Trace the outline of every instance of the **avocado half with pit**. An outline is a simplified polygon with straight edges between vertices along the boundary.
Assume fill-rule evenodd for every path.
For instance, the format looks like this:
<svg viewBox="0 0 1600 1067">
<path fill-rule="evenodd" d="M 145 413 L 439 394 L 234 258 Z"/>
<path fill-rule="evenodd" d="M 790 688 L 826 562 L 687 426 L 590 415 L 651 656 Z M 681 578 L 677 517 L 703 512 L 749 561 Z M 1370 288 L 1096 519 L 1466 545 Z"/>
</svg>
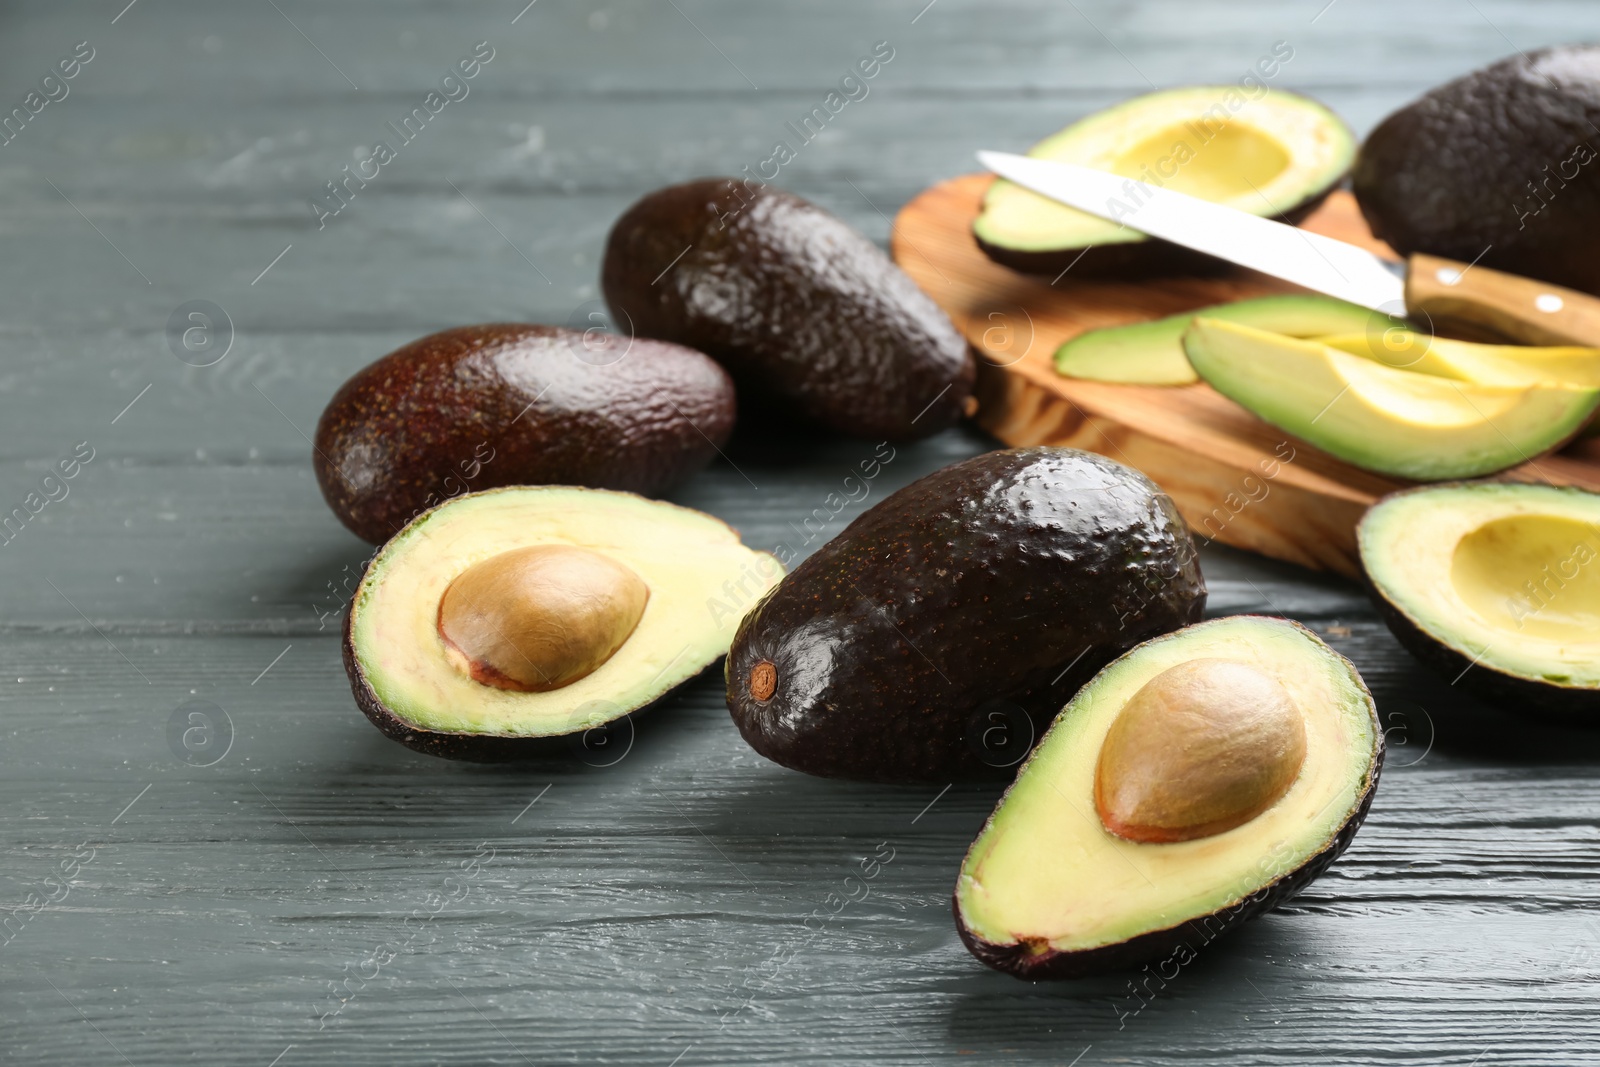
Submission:
<svg viewBox="0 0 1600 1067">
<path fill-rule="evenodd" d="M 1482 482 L 1432 486 L 1393 493 L 1371 507 L 1357 529 L 1360 559 L 1373 599 L 1401 644 L 1452 683 L 1459 682 L 1513 711 L 1548 715 L 1586 724 L 1600 723 L 1600 495 L 1579 489 L 1527 484 Z"/>
<path fill-rule="evenodd" d="M 1372 699 L 1355 668 L 1304 627 L 1277 618 L 1237 616 L 1200 623 L 1141 644 L 1105 668 L 1072 699 L 1022 768 L 966 855 L 953 898 L 959 935 L 979 961 L 1026 979 L 1078 977 L 1171 957 L 1181 966 L 1222 933 L 1297 894 L 1345 850 L 1365 817 L 1379 778 L 1384 746 Z"/>
<path fill-rule="evenodd" d="M 1307 98 L 1279 90 L 1252 96 L 1238 86 L 1199 86 L 1155 92 L 1136 97 L 1074 123 L 1030 149 L 1031 157 L 1079 164 L 1227 205 L 1252 214 L 1297 222 L 1311 213 L 1344 177 L 1356 153 L 1356 139 L 1347 125 L 1329 109 Z M 1140 233 L 1124 224 L 1135 218 L 1139 200 L 1131 183 L 1127 199 L 1107 205 L 1119 214 L 1116 222 L 1076 210 L 1000 178 L 990 188 L 972 228 L 978 244 L 991 259 L 1019 271 L 1056 275 L 1070 268 L 1075 277 L 1135 277 L 1167 273 L 1212 272 L 1228 268 L 1226 262 Z"/>
<path fill-rule="evenodd" d="M 559 486 L 501 488 L 462 496 L 416 517 L 372 558 L 354 595 L 344 628 L 344 661 L 358 706 L 388 736 L 419 751 L 450 758 L 493 761 L 544 755 L 553 739 L 597 729 L 653 704 L 725 654 L 741 615 L 783 575 L 776 558 L 744 547 L 734 529 L 704 513 L 622 492 Z"/>
</svg>

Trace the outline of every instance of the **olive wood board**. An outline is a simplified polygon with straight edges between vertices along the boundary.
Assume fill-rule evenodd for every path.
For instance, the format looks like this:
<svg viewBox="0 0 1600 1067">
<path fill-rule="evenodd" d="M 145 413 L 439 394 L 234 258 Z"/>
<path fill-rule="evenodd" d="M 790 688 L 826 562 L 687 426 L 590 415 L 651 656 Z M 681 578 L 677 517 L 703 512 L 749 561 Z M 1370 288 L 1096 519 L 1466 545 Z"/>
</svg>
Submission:
<svg viewBox="0 0 1600 1067">
<path fill-rule="evenodd" d="M 1056 279 L 1022 274 L 990 261 L 977 245 L 970 228 L 992 175 L 972 174 L 941 182 L 918 195 L 900 211 L 892 227 L 891 252 L 898 263 L 943 307 L 980 353 L 976 421 L 1008 445 L 1056 444 L 1088 449 L 1121 460 L 1144 472 L 1170 494 L 1197 536 L 1306 566 L 1351 575 L 1359 574 L 1354 528 L 1365 510 L 1380 496 L 1411 483 L 1359 470 L 1264 422 L 1204 384 L 1175 387 L 1132 386 L 1065 378 L 1054 371 L 1052 357 L 1060 343 L 1088 329 L 1152 319 L 1207 305 L 1278 292 L 1299 291 L 1290 283 L 1240 268 L 1214 277 L 1170 277 L 1137 282 L 1074 279 L 1070 269 Z M 1600 489 L 1600 439 L 1591 438 L 1498 475 L 1502 478 Z M 1371 235 L 1351 194 L 1339 189 L 1302 226 L 1392 257 L 1394 253 Z"/>
</svg>

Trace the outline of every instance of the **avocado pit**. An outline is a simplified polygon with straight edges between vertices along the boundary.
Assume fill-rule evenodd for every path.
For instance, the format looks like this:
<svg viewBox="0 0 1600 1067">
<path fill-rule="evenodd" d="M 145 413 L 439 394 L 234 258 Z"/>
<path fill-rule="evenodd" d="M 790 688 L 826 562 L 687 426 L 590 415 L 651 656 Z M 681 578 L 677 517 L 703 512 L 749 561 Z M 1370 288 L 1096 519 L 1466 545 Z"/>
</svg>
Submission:
<svg viewBox="0 0 1600 1067">
<path fill-rule="evenodd" d="M 1173 843 L 1212 836 L 1245 824 L 1281 799 L 1300 773 L 1306 754 L 1306 729 L 1302 713 L 1279 680 L 1250 665 L 1225 659 L 1201 658 L 1178 664 L 1154 676 L 1126 702 L 1107 732 L 1096 767 L 1094 795 L 1101 822 L 1111 834 L 1139 843 Z"/>
<path fill-rule="evenodd" d="M 641 619 L 651 591 L 642 578 L 631 569 L 607 555 L 574 545 L 542 544 L 498 553 L 469 567 L 452 581 L 440 601 L 437 626 L 452 663 L 482 685 L 519 692 L 548 692 L 573 683 L 599 669 L 628 639 Z"/>
</svg>

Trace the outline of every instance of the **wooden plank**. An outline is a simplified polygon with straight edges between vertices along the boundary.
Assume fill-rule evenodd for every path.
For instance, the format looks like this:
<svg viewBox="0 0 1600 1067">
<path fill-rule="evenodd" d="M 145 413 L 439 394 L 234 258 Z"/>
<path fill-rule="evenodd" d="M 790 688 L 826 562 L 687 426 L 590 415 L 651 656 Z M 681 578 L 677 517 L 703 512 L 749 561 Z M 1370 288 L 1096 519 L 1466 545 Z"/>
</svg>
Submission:
<svg viewBox="0 0 1600 1067">
<path fill-rule="evenodd" d="M 1054 370 L 1052 357 L 1059 344 L 1088 329 L 1156 318 L 1189 309 L 1268 293 L 1297 291 L 1295 286 L 1242 269 L 1214 279 L 1165 279 L 1143 284 L 1025 276 L 996 264 L 980 251 L 970 229 L 991 176 L 971 175 L 935 185 L 912 201 L 897 215 L 892 245 L 896 259 L 945 309 L 982 354 L 978 421 L 1008 444 L 1069 444 L 1120 458 L 1148 474 L 1172 495 L 1192 529 L 1218 541 L 1310 567 L 1359 575 L 1353 528 L 1372 501 L 1408 483 L 1360 470 L 1278 430 L 1204 385 L 1165 387 L 1130 386 L 1065 378 Z M 1600 445 L 1588 441 L 1506 472 L 1506 478 L 1600 489 Z M 1338 191 L 1304 224 L 1308 229 L 1384 252 L 1366 229 L 1352 196 Z"/>
</svg>

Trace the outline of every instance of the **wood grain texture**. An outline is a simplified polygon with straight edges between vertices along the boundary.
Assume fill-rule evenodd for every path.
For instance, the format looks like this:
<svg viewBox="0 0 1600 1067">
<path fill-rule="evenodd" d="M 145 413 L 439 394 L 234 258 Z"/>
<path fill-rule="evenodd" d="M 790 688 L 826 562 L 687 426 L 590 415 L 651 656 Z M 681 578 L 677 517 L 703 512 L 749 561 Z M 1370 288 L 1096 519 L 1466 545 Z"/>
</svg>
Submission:
<svg viewBox="0 0 1600 1067">
<path fill-rule="evenodd" d="M 519 769 L 457 766 L 410 753 L 375 732 L 352 706 L 334 638 L 341 583 L 369 550 L 339 526 L 315 491 L 305 433 L 345 377 L 409 339 L 456 324 L 515 319 L 561 323 L 594 298 L 599 243 L 618 212 L 653 186 L 755 163 L 876 39 L 891 40 L 898 57 L 780 179 L 882 241 L 897 207 L 940 178 L 964 172 L 981 144 L 1018 150 L 1075 117 L 1160 83 L 1232 81 L 1278 38 L 1296 47 L 1282 84 L 1325 100 L 1361 130 L 1437 81 L 1521 47 L 1594 37 L 1600 25 L 1585 0 L 1374 3 L 1286 5 L 1276 0 L 995 0 L 831 0 L 792 6 L 692 0 L 540 0 L 514 24 L 526 0 L 280 0 L 274 5 L 158 0 L 108 4 L 23 0 L 0 7 L 0 98 L 17 104 L 53 60 L 88 38 L 98 56 L 0 157 L 0 507 L 16 505 L 79 440 L 97 457 L 0 552 L 0 924 L 0 1062 L 21 1064 L 460 1065 L 1073 1064 L 1574 1064 L 1600 1062 L 1599 746 L 1594 736 L 1521 723 L 1418 669 L 1347 581 L 1213 545 L 1202 549 L 1212 615 L 1255 610 L 1302 618 L 1357 663 L 1376 692 L 1392 754 L 1371 818 L 1349 853 L 1297 903 L 1250 926 L 1130 1008 L 1127 977 L 1036 988 L 984 970 L 956 944 L 947 900 L 961 856 L 995 798 L 991 788 L 901 789 L 812 780 L 766 764 L 737 738 L 713 675 L 642 719 L 630 754 L 609 770 L 562 758 Z M 888 490 L 996 443 L 966 427 L 900 451 L 860 502 L 828 502 L 873 442 L 742 440 L 673 498 L 731 521 L 753 547 L 810 551 Z M 447 111 L 342 215 L 319 233 L 305 201 L 482 38 L 498 52 L 457 112 Z M 215 367 L 186 367 L 166 346 L 167 316 L 195 297 L 223 304 L 238 330 L 234 350 Z M 228 713 L 234 745 L 213 767 L 190 766 L 168 744 L 172 713 L 200 699 Z M 26 903 L 84 843 L 94 850 L 63 898 L 34 913 Z M 895 851 L 862 898 L 839 905 L 851 874 L 884 843 Z M 468 876 L 481 842 L 496 850 Z"/>
<path fill-rule="evenodd" d="M 897 216 L 890 244 L 897 261 L 942 305 L 981 353 L 978 422 L 1009 445 L 1062 444 L 1101 452 L 1142 469 L 1172 495 L 1192 528 L 1213 539 L 1290 562 L 1353 576 L 1360 574 L 1353 530 L 1363 511 L 1380 496 L 1410 483 L 1360 470 L 1280 431 L 1202 383 L 1179 387 L 1133 386 L 1066 378 L 1054 371 L 1053 356 L 1060 344 L 1085 330 L 1152 319 L 1203 306 L 1272 293 L 1301 291 L 1296 286 L 1242 269 L 1216 278 L 1163 279 L 1142 283 L 1074 280 L 1069 269 L 1054 279 L 1023 275 L 992 262 L 978 247 L 970 228 L 991 176 L 969 175 L 938 184 L 913 199 Z M 1600 445 L 1587 441 L 1505 472 L 1503 478 L 1600 488 Z M 1388 255 L 1387 248 L 1371 237 L 1349 192 L 1337 191 L 1303 223 L 1305 228 Z"/>
</svg>

